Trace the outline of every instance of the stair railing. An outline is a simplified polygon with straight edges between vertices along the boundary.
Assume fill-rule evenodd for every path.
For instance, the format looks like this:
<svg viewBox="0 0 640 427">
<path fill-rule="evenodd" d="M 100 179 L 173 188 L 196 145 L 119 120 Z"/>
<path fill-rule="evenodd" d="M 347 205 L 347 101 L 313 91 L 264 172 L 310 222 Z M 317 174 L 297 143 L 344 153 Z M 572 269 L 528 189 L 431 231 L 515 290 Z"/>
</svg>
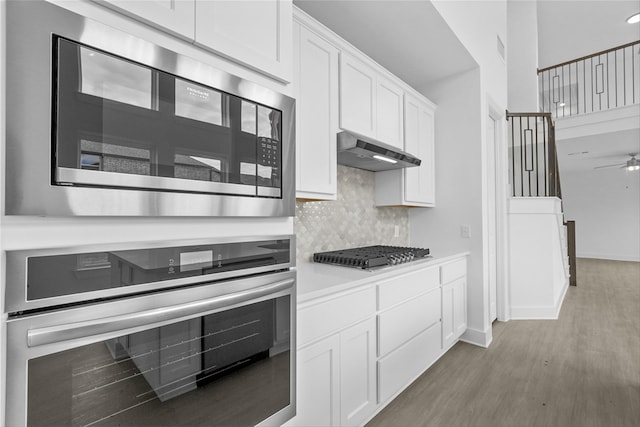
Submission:
<svg viewBox="0 0 640 427">
<path fill-rule="evenodd" d="M 635 41 L 556 65 L 537 70 L 540 95 L 540 106 L 542 111 L 551 113 L 556 118 L 565 117 L 594 112 L 640 103 L 640 41 Z"/>
<path fill-rule="evenodd" d="M 506 116 L 509 123 L 509 143 L 512 197 L 556 197 L 561 198 L 561 192 L 555 138 L 555 128 L 551 113 L 511 113 L 507 111 Z"/>
<path fill-rule="evenodd" d="M 506 117 L 509 123 L 510 178 L 513 197 L 555 197 L 562 199 L 555 135 L 555 126 L 551 113 L 513 113 L 506 111 Z M 570 284 L 576 286 L 575 226 L 575 221 L 563 221 L 563 225 L 567 228 L 567 253 L 569 260 L 569 270 Z"/>
</svg>

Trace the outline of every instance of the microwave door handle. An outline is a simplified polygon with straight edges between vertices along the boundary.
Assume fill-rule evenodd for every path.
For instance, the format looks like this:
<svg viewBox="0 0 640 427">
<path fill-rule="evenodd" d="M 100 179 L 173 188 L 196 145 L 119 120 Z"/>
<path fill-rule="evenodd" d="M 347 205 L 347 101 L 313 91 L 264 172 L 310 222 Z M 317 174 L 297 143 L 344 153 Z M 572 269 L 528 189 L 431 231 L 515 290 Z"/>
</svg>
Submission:
<svg viewBox="0 0 640 427">
<path fill-rule="evenodd" d="M 296 279 L 291 278 L 248 290 L 231 294 L 214 297 L 209 299 L 135 313 L 102 318 L 93 320 L 42 328 L 32 329 L 27 332 L 28 347 L 33 347 L 93 336 L 123 331 L 128 329 L 149 326 L 185 317 L 190 317 L 213 310 L 252 300 L 264 296 L 276 293 L 291 287 Z"/>
</svg>

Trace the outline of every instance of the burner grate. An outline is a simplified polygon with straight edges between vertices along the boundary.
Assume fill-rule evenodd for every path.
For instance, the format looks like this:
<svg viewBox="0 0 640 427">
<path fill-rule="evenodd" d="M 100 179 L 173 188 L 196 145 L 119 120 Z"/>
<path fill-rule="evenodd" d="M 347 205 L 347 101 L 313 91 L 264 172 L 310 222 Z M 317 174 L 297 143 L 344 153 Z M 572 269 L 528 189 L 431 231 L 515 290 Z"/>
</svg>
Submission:
<svg viewBox="0 0 640 427">
<path fill-rule="evenodd" d="M 401 264 L 425 257 L 429 255 L 429 249 L 406 247 L 375 245 L 377 246 L 371 246 L 315 253 L 313 257 L 314 262 L 331 264 L 366 269 L 384 266 Z"/>
</svg>

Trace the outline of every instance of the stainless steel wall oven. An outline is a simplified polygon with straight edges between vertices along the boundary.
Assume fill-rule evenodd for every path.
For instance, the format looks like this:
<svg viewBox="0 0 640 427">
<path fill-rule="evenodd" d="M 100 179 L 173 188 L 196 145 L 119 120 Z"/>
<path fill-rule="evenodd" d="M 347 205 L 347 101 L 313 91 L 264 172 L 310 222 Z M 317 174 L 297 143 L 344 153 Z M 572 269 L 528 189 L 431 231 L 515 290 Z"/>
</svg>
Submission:
<svg viewBox="0 0 640 427">
<path fill-rule="evenodd" d="M 6 214 L 55 215 L 292 216 L 294 207 L 294 101 L 290 98 L 197 61 L 42 1 L 8 1 L 7 6 L 7 106 L 7 169 Z"/>
<path fill-rule="evenodd" d="M 221 426 L 280 425 L 295 414 L 295 291 L 294 242 L 291 236 L 91 246 L 7 252 L 7 288 L 5 312 L 7 316 L 7 425 L 48 426 L 52 425 Z"/>
</svg>

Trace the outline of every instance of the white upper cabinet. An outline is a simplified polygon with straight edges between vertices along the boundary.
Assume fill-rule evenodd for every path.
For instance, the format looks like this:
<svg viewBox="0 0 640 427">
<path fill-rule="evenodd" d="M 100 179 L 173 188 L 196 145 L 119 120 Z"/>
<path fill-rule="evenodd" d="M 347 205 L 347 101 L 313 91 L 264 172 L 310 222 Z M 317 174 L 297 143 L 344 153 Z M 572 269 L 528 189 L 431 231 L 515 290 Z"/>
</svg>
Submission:
<svg viewBox="0 0 640 427">
<path fill-rule="evenodd" d="M 413 168 L 406 168 L 405 175 L 404 197 L 408 204 L 435 206 L 435 199 L 434 118 L 434 107 L 411 95 L 405 94 L 405 115 L 404 119 L 405 133 L 405 150 L 421 159 L 421 166 Z"/>
<path fill-rule="evenodd" d="M 285 82 L 291 82 L 292 76 L 292 0 L 252 0 L 242 1 L 220 0 L 196 0 L 195 42 L 220 54 Z"/>
<path fill-rule="evenodd" d="M 381 71 L 375 69 L 353 56 L 343 52 L 340 56 L 340 128 L 376 139 L 403 150 L 404 145 L 403 136 L 403 87 L 383 75 Z"/>
<path fill-rule="evenodd" d="M 422 160 L 420 166 L 403 169 L 380 172 L 376 172 L 376 206 L 402 206 L 431 207 L 435 206 L 435 145 L 434 122 L 435 106 L 425 99 L 405 92 L 404 101 L 404 150 Z"/>
<path fill-rule="evenodd" d="M 340 57 L 340 127 L 372 138 L 376 138 L 376 75 L 375 71 L 351 55 L 341 52 Z"/>
<path fill-rule="evenodd" d="M 187 39 L 199 46 L 283 82 L 288 83 L 292 81 L 292 31 L 293 17 L 292 0 L 146 0 L 93 0 L 155 27 Z"/>
<path fill-rule="evenodd" d="M 296 197 L 300 199 L 325 200 L 335 200 L 337 191 L 336 187 L 337 173 L 337 152 L 336 135 L 338 131 L 338 70 L 339 52 L 337 48 L 302 24 L 295 22 L 294 27 L 294 82 L 296 97 Z"/>
<path fill-rule="evenodd" d="M 94 1 L 117 10 L 123 13 L 149 24 L 161 27 L 166 30 L 177 35 L 193 40 L 195 32 L 195 0 L 166 0 L 144 1 L 118 0 L 92 0 Z"/>
<path fill-rule="evenodd" d="M 406 149 L 403 139 L 403 88 L 380 75 L 377 78 L 376 93 L 377 97 L 376 104 L 377 133 L 376 138 L 382 142 L 392 145 L 401 149 Z"/>
</svg>

